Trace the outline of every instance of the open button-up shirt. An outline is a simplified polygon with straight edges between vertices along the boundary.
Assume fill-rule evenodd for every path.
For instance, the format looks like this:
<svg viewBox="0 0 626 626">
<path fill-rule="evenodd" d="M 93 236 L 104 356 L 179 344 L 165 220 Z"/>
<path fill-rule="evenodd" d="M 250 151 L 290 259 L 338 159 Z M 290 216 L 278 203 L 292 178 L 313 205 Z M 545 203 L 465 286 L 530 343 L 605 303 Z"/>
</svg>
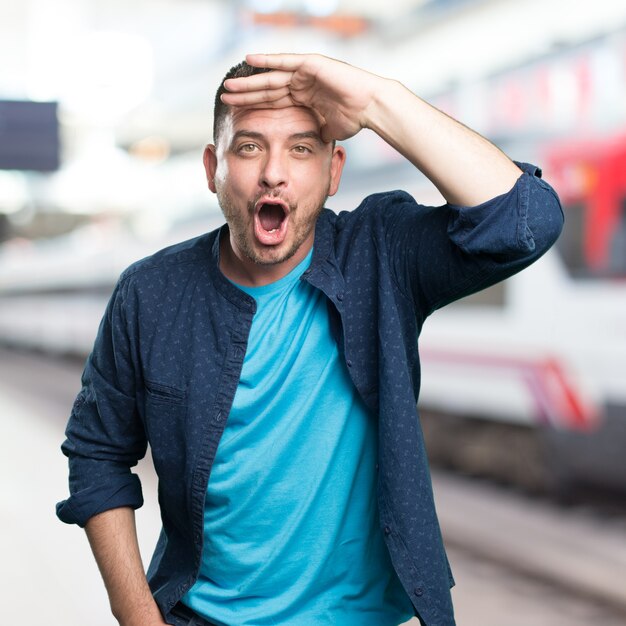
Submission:
<svg viewBox="0 0 626 626">
<path fill-rule="evenodd" d="M 435 511 L 431 482 L 416 404 L 421 383 L 417 340 L 426 317 L 435 309 L 514 274 L 541 256 L 559 236 L 563 217 L 557 196 L 533 165 L 519 164 L 524 172 L 509 192 L 475 207 L 424 207 L 402 191 L 369 195 L 356 210 L 337 214 L 324 209 L 316 224 L 313 260 L 302 278 L 326 294 L 335 335 L 356 389 L 379 420 L 378 498 L 381 529 L 395 569 L 422 622 L 430 626 L 449 626 L 455 624 L 450 594 L 452 580 Z M 109 508 L 142 506 L 140 480 L 130 471 L 150 445 L 158 477 L 163 529 L 147 574 L 152 591 L 167 620 L 172 607 L 193 584 L 199 570 L 203 535 L 203 505 L 211 467 L 239 380 L 256 301 L 233 285 L 219 270 L 219 230 L 166 249 L 129 267 L 122 275 L 111 298 L 82 378 L 83 387 L 73 406 L 62 450 L 69 457 L 71 497 L 57 505 L 58 516 L 65 522 L 84 525 L 90 517 Z"/>
</svg>

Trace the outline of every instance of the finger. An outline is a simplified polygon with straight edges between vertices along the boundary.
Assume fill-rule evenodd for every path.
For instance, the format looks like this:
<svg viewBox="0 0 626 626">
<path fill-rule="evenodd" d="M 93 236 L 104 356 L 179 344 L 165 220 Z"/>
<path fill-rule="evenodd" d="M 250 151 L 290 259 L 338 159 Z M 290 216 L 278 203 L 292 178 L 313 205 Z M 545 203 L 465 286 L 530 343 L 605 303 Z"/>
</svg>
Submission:
<svg viewBox="0 0 626 626">
<path fill-rule="evenodd" d="M 246 77 L 234 78 L 228 79 L 224 81 L 224 87 L 230 92 L 253 91 L 266 89 L 275 89 L 289 85 L 294 72 L 278 71 L 273 71 Z"/>
<path fill-rule="evenodd" d="M 323 125 L 320 130 L 321 132 L 321 138 L 323 142 L 328 143 L 335 139 L 337 139 L 336 138 L 331 131 L 328 126 L 329 125 Z"/>
<path fill-rule="evenodd" d="M 253 67 L 266 68 L 270 68 L 279 70 L 296 71 L 305 61 L 310 55 L 296 54 L 248 54 L 246 57 L 246 62 Z"/>
<path fill-rule="evenodd" d="M 232 106 L 243 106 L 247 107 L 257 105 L 262 105 L 270 108 L 272 104 L 284 99 L 290 100 L 290 105 L 281 104 L 280 106 L 293 106 L 293 101 L 290 95 L 290 91 L 288 87 L 283 87 L 279 89 L 255 91 L 253 92 L 231 93 L 225 93 L 221 95 L 221 99 L 224 104 Z"/>
<path fill-rule="evenodd" d="M 230 106 L 240 106 L 251 109 L 273 109 L 286 108 L 296 106 L 303 106 L 293 101 L 291 97 L 287 95 L 283 97 L 276 100 L 270 101 L 266 101 L 254 103 L 249 103 L 242 105 L 238 103 Z"/>
<path fill-rule="evenodd" d="M 284 96 L 272 101 L 250 102 L 245 104 L 231 103 L 230 100 L 239 99 L 250 94 L 223 94 L 222 99 L 228 96 L 228 104 L 232 106 L 240 106 L 251 109 L 275 109 L 293 107 L 300 107 L 308 109 L 315 118 L 321 130 L 321 134 L 323 141 L 328 142 L 336 138 L 328 130 L 324 116 L 320 114 L 317 110 L 294 100 L 289 92 Z M 326 136 L 329 138 L 324 138 Z"/>
</svg>

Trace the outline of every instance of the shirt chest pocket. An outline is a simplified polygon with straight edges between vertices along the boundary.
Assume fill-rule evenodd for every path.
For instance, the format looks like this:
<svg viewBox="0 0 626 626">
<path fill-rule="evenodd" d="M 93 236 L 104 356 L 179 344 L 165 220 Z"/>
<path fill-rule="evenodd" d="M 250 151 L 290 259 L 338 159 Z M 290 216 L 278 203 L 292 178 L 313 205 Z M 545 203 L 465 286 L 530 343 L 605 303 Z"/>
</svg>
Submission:
<svg viewBox="0 0 626 626">
<path fill-rule="evenodd" d="M 185 432 L 185 425 L 187 414 L 187 395 L 186 390 L 152 381 L 145 381 L 145 422 L 148 439 L 153 450 L 157 450 L 162 446 L 171 442 L 173 438 L 182 438 Z"/>
<path fill-rule="evenodd" d="M 193 432 L 189 432 L 188 419 L 188 399 L 186 390 L 150 381 L 145 381 L 145 427 L 152 454 L 154 467 L 159 478 L 159 497 L 179 507 L 185 506 L 181 499 L 184 491 L 179 488 L 184 477 L 187 439 L 194 436 Z"/>
</svg>

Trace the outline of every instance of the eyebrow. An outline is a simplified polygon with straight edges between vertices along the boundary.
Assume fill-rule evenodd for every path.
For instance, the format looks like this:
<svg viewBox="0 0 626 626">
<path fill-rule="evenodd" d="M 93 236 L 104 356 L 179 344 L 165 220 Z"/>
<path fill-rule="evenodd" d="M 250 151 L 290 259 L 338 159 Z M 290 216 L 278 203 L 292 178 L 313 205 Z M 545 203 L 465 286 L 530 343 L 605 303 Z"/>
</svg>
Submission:
<svg viewBox="0 0 626 626">
<path fill-rule="evenodd" d="M 319 134 L 315 131 L 305 131 L 303 132 L 295 133 L 289 136 L 288 140 L 298 140 L 309 139 L 314 141 L 320 145 L 324 144 Z M 241 138 L 249 138 L 259 140 L 264 140 L 265 136 L 261 133 L 254 131 L 242 129 L 235 133 L 232 140 L 231 145 Z"/>
<path fill-rule="evenodd" d="M 293 134 L 289 137 L 291 140 L 311 139 L 315 141 L 320 144 L 324 144 L 318 132 L 313 131 L 307 131 Z"/>
</svg>

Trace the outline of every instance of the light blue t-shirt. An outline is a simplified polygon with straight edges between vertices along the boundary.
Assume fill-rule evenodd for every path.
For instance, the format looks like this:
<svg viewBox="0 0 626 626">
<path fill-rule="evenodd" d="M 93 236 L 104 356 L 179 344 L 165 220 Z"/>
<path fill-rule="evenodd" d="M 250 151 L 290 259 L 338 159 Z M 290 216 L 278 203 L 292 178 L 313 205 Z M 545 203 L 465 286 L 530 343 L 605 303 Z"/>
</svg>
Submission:
<svg viewBox="0 0 626 626">
<path fill-rule="evenodd" d="M 312 252 L 293 271 L 278 281 L 262 287 L 239 287 L 255 298 L 257 305 L 238 389 L 211 471 L 205 500 L 203 553 L 199 578 L 182 602 L 219 626 L 264 626 L 272 625 L 317 626 L 396 626 L 414 616 L 413 608 L 393 569 L 379 528 L 376 492 L 377 423 L 356 392 L 330 331 L 326 299 L 322 293 L 299 279 L 310 263 Z"/>
</svg>

